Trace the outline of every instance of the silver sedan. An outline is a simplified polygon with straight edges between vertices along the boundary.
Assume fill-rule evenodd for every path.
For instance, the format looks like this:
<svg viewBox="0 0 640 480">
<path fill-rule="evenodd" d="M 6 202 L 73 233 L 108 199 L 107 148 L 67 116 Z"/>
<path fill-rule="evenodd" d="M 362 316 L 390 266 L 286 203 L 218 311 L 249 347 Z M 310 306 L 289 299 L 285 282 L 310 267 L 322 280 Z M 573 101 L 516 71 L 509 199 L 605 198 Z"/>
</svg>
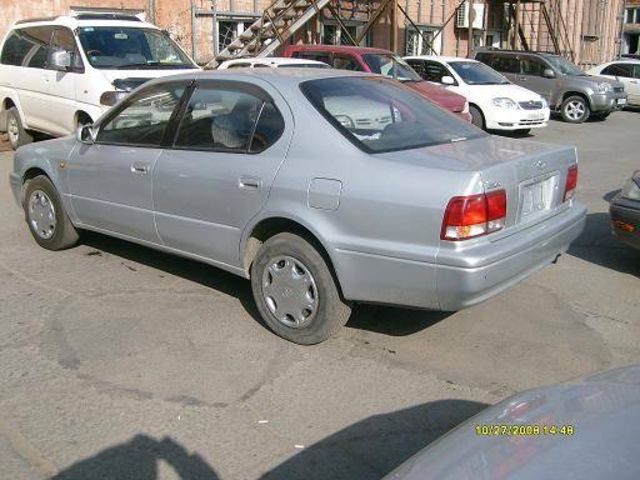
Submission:
<svg viewBox="0 0 640 480">
<path fill-rule="evenodd" d="M 584 229 L 586 209 L 574 199 L 577 177 L 576 149 L 489 136 L 429 102 L 401 84 L 378 76 L 331 70 L 264 69 L 252 71 L 200 72 L 165 78 L 146 83 L 92 125 L 81 128 L 76 136 L 29 145 L 18 150 L 10 180 L 17 201 L 23 207 L 32 236 L 44 249 L 59 250 L 75 245 L 82 230 L 92 230 L 198 260 L 251 279 L 255 300 L 263 319 L 275 333 L 296 343 L 321 343 L 347 322 L 353 303 L 371 302 L 440 310 L 457 310 L 483 301 L 554 261 Z"/>
</svg>

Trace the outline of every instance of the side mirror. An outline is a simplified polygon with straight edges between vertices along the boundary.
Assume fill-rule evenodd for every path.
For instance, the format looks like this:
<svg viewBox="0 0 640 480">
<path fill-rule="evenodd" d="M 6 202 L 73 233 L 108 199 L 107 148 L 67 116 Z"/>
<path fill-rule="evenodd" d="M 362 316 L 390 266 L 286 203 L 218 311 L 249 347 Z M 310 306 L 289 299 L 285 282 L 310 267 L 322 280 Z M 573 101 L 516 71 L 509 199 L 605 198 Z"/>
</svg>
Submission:
<svg viewBox="0 0 640 480">
<path fill-rule="evenodd" d="M 455 80 L 452 76 L 446 75 L 441 78 L 441 83 L 444 85 L 449 85 L 447 86 L 455 85 Z"/>
<path fill-rule="evenodd" d="M 550 68 L 545 68 L 543 72 L 543 77 L 550 79 L 552 79 L 556 77 L 555 72 Z"/>
<path fill-rule="evenodd" d="M 67 71 L 71 68 L 72 62 L 72 53 L 62 50 L 57 50 L 50 53 L 48 61 L 48 66 L 54 70 L 63 71 Z"/>
<path fill-rule="evenodd" d="M 77 128 L 76 135 L 76 139 L 77 141 L 86 145 L 94 145 L 96 138 L 96 131 L 92 125 L 83 125 Z"/>
</svg>

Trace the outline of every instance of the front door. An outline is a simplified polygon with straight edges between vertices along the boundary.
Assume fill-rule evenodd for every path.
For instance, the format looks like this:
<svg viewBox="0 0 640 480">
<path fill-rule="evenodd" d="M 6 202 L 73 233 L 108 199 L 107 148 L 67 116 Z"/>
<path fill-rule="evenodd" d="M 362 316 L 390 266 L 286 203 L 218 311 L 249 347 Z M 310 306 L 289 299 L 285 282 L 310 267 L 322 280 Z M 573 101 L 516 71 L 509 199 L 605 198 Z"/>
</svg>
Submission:
<svg viewBox="0 0 640 480">
<path fill-rule="evenodd" d="M 624 84 L 625 90 L 628 95 L 628 100 L 629 104 L 640 105 L 640 64 L 618 62 L 610 65 L 603 69 L 600 75 L 609 78 L 619 80 Z"/>
<path fill-rule="evenodd" d="M 551 68 L 541 59 L 531 56 L 523 56 L 520 61 L 521 65 L 521 80 L 518 84 L 537 93 L 549 101 L 555 86 L 556 80 L 553 78 L 548 78 L 544 76 L 544 71 Z"/>
<path fill-rule="evenodd" d="M 131 238 L 156 243 L 158 239 L 155 228 L 153 212 L 153 179 L 158 158 L 162 151 L 163 141 L 169 130 L 168 126 L 186 88 L 186 82 L 175 82 L 146 88 L 128 99 L 120 108 L 106 118 L 97 128 L 97 138 L 94 144 L 80 144 L 69 159 L 67 170 L 69 190 L 73 207 L 80 222 L 85 226 Z"/>
<path fill-rule="evenodd" d="M 76 126 L 75 115 L 80 108 L 76 99 L 76 80 L 82 81 L 84 68 L 76 45 L 74 36 L 71 30 L 65 27 L 59 27 L 54 30 L 50 48 L 50 54 L 56 51 L 65 51 L 71 54 L 72 63 L 67 71 L 62 71 L 51 69 L 48 64 L 44 74 L 46 94 L 42 107 L 44 111 L 49 112 L 51 121 L 48 130 L 52 134 L 61 136 L 73 133 Z"/>
<path fill-rule="evenodd" d="M 227 80 L 203 81 L 197 84 L 183 114 L 172 148 L 165 150 L 158 161 L 154 193 L 157 228 L 162 241 L 166 246 L 200 256 L 225 265 L 240 266 L 239 245 L 243 229 L 264 205 L 278 168 L 286 155 L 292 131 L 292 118 L 285 100 L 265 82 L 261 87 L 244 82 Z"/>
</svg>

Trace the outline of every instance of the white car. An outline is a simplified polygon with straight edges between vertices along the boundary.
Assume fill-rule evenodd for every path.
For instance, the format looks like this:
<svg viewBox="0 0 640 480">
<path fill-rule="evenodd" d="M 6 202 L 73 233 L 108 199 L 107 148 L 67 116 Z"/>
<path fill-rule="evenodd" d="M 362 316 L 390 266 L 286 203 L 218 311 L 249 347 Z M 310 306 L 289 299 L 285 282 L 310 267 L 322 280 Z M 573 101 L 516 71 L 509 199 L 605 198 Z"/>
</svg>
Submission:
<svg viewBox="0 0 640 480">
<path fill-rule="evenodd" d="M 9 142 L 14 149 L 32 141 L 35 131 L 54 136 L 63 136 L 73 133 L 78 126 L 94 122 L 109 108 L 127 95 L 129 91 L 150 79 L 200 68 L 165 32 L 135 16 L 101 13 L 97 14 L 80 14 L 17 22 L 11 27 L 2 44 L 0 52 L 0 132 L 8 132 Z"/>
<path fill-rule="evenodd" d="M 616 79 L 624 84 L 625 90 L 628 96 L 627 101 L 629 105 L 640 106 L 640 61 L 636 60 L 623 60 L 625 59 L 606 63 L 592 68 L 586 72 L 591 75 L 596 75 L 608 78 Z"/>
<path fill-rule="evenodd" d="M 404 58 L 425 80 L 440 84 L 452 91 L 466 97 L 469 103 L 473 124 L 487 130 L 515 131 L 524 134 L 533 128 L 542 128 L 548 124 L 550 111 L 547 101 L 536 93 L 512 83 L 505 77 L 490 67 L 478 61 L 464 58 L 432 56 L 413 56 Z"/>
<path fill-rule="evenodd" d="M 318 61 L 306 59 L 281 57 L 269 57 L 251 58 L 247 57 L 247 58 L 228 60 L 220 64 L 217 69 L 246 68 L 259 68 L 263 67 L 282 68 L 331 68 L 328 64 Z"/>
</svg>

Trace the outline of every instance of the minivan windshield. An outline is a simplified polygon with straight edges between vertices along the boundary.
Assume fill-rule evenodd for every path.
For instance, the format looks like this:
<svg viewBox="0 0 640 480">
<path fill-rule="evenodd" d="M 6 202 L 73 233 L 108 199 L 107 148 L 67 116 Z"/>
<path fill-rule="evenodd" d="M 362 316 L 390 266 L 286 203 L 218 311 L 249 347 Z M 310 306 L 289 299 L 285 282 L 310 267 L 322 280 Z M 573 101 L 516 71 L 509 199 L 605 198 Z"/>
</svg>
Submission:
<svg viewBox="0 0 640 480">
<path fill-rule="evenodd" d="M 79 32 L 79 39 L 89 62 L 93 67 L 101 69 L 179 69 L 196 67 L 174 42 L 162 31 L 150 28 L 120 27 L 80 27 Z"/>
<path fill-rule="evenodd" d="M 363 57 L 364 61 L 369 67 L 372 73 L 378 73 L 395 79 L 403 82 L 412 81 L 422 81 L 422 79 L 406 62 L 396 55 L 390 54 L 365 54 Z"/>
<path fill-rule="evenodd" d="M 586 76 L 586 73 L 580 68 L 568 60 L 559 56 L 555 56 L 549 55 L 544 57 L 553 67 L 561 73 L 566 75 L 573 76 Z"/>
<path fill-rule="evenodd" d="M 340 77 L 305 81 L 301 86 L 302 91 L 318 111 L 341 133 L 349 140 L 365 152 L 374 153 L 413 149 L 427 146 L 457 142 L 485 136 L 485 133 L 435 105 L 406 86 L 383 77 Z"/>
<path fill-rule="evenodd" d="M 510 83 L 507 79 L 490 67 L 480 62 L 460 61 L 448 62 L 451 67 L 462 79 L 467 85 L 501 85 Z"/>
</svg>

